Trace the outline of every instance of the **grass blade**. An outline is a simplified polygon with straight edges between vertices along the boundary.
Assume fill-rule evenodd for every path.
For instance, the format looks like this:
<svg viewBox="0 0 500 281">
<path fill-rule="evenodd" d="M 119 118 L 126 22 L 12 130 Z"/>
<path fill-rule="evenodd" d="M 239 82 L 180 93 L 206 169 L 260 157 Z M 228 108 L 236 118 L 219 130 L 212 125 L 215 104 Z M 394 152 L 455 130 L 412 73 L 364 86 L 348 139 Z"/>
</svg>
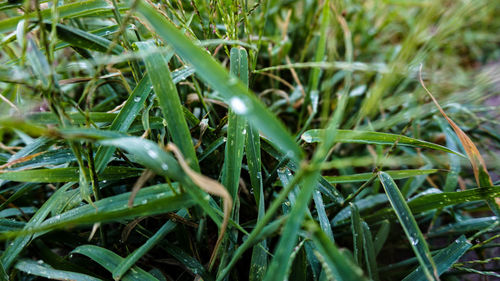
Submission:
<svg viewBox="0 0 500 281">
<path fill-rule="evenodd" d="M 411 211 L 397 186 L 389 175 L 383 172 L 379 172 L 379 177 L 391 204 L 406 235 L 417 258 L 423 269 L 424 274 L 428 280 L 439 280 L 435 264 L 433 260 L 428 246 L 415 220 Z"/>
<path fill-rule="evenodd" d="M 222 183 L 228 190 L 232 198 L 236 198 L 238 189 L 242 162 L 246 130 L 246 123 L 244 117 L 236 114 L 233 109 L 230 109 L 228 113 L 228 119 L 227 138 L 225 150 L 224 169 L 222 179 Z M 230 71 L 232 75 L 236 77 L 246 86 L 248 86 L 248 60 L 246 50 L 242 48 L 232 48 L 230 52 Z"/>
<path fill-rule="evenodd" d="M 136 42 L 135 44 L 139 50 L 151 53 L 143 58 L 156 96 L 164 117 L 167 122 L 167 127 L 170 133 L 174 143 L 178 146 L 182 153 L 187 159 L 190 165 L 195 171 L 199 171 L 199 166 L 198 162 L 192 141 L 190 132 L 182 111 L 182 105 L 174 82 L 173 81 L 168 65 L 168 60 L 161 54 L 154 52 L 155 47 L 153 42 Z"/>
<path fill-rule="evenodd" d="M 0 172 L 0 179 L 21 182 L 45 182 L 49 183 L 79 181 L 79 168 L 70 167 L 70 168 L 37 169 L 32 170 L 12 171 L 8 171 L 4 170 Z M 101 180 L 118 180 L 131 177 L 138 177 L 143 170 L 136 168 L 113 166 L 109 166 L 104 169 L 99 178 Z"/>
<path fill-rule="evenodd" d="M 73 272 L 55 269 L 45 264 L 30 260 L 25 260 L 20 261 L 16 263 L 15 268 L 23 272 L 33 275 L 43 277 L 48 279 L 63 280 L 70 280 L 93 281 L 98 281 L 102 279 L 93 277 L 80 273 Z"/>
<path fill-rule="evenodd" d="M 444 249 L 440 250 L 433 258 L 436 264 L 438 276 L 447 271 L 459 258 L 463 256 L 472 245 L 466 238 L 462 235 L 450 245 Z M 423 273 L 422 266 L 419 266 L 417 269 L 403 279 L 403 281 L 423 281 L 427 280 L 425 274 Z"/>
<path fill-rule="evenodd" d="M 337 183 L 361 182 L 368 181 L 373 175 L 373 173 L 361 173 L 359 174 L 348 175 L 336 176 L 326 176 L 324 177 L 330 184 Z M 383 171 L 388 174 L 394 179 L 402 179 L 410 177 L 413 177 L 421 175 L 426 175 L 438 172 L 438 169 L 411 169 L 407 170 L 403 170 Z"/>
<path fill-rule="evenodd" d="M 427 211 L 442 208 L 449 206 L 456 205 L 461 203 L 479 201 L 489 197 L 493 197 L 500 196 L 500 186 L 494 186 L 492 187 L 477 188 L 459 192 L 449 192 L 434 194 L 424 195 L 414 199 L 409 202 L 408 205 L 414 215 Z M 384 209 L 374 214 L 363 217 L 367 222 L 371 222 L 383 219 L 393 219 L 395 216 L 394 210 L 390 209 Z"/>
<path fill-rule="evenodd" d="M 101 265 L 111 273 L 124 259 L 118 255 L 109 250 L 97 246 L 91 245 L 82 245 L 73 250 L 72 253 L 76 253 L 84 255 L 90 258 Z M 159 281 L 149 273 L 140 268 L 134 266 L 132 270 L 124 276 L 123 276 L 122 280 L 127 281 Z"/>
<path fill-rule="evenodd" d="M 428 142 L 408 137 L 394 134 L 366 131 L 344 130 L 339 130 L 334 142 L 343 143 L 354 143 L 369 144 L 392 145 L 396 143 L 400 145 L 425 148 L 433 149 L 455 154 L 464 157 L 466 157 L 459 152 L 455 151 L 443 146 Z M 322 134 L 324 133 L 324 129 L 313 129 L 305 132 L 301 137 L 305 142 L 309 143 L 320 142 Z"/>
<path fill-rule="evenodd" d="M 375 250 L 370 229 L 367 223 L 363 221 L 362 220 L 363 242 L 365 258 L 365 259 L 369 275 L 370 278 L 375 281 L 379 280 L 378 269 L 375 252 Z"/>
</svg>

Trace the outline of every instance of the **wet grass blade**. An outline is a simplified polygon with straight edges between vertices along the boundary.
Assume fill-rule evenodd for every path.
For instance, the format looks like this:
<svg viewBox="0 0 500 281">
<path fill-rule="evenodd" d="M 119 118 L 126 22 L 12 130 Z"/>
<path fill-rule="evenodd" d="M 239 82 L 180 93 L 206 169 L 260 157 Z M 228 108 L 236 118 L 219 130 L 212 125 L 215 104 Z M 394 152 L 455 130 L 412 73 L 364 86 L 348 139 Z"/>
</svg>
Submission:
<svg viewBox="0 0 500 281">
<path fill-rule="evenodd" d="M 4 170 L 0 172 L 0 179 L 1 179 L 19 182 L 45 182 L 50 183 L 79 181 L 79 168 L 70 167 L 68 168 L 40 169 L 16 171 L 6 171 Z M 126 167 L 112 166 L 108 166 L 103 171 L 99 177 L 100 180 L 118 180 L 133 177 L 138 177 L 142 173 L 143 169 Z"/>
<path fill-rule="evenodd" d="M 159 53 L 153 52 L 156 48 L 153 42 L 136 42 L 135 44 L 140 51 L 148 52 L 150 54 L 143 57 L 147 71 L 164 117 L 167 123 L 167 128 L 171 136 L 173 141 L 179 148 L 188 161 L 190 166 L 196 171 L 199 171 L 199 166 L 188 126 L 182 110 L 182 106 L 176 86 L 172 79 L 172 76 L 168 66 L 169 59 Z"/>
<path fill-rule="evenodd" d="M 450 149 L 446 147 L 425 141 L 420 140 L 400 135 L 386 133 L 367 131 L 345 130 L 339 130 L 334 142 L 343 143 L 354 143 L 369 144 L 392 145 L 397 142 L 398 145 L 426 148 L 443 151 L 465 157 L 464 155 L 459 152 Z M 313 129 L 305 132 L 301 137 L 305 142 L 309 143 L 320 142 L 324 129 Z"/>
<path fill-rule="evenodd" d="M 257 128 L 272 141 L 273 145 L 293 159 L 298 160 L 302 159 L 303 155 L 302 151 L 284 127 L 276 118 L 255 96 L 251 94 L 241 82 L 236 79 L 232 79 L 228 72 L 205 51 L 194 44 L 187 38 L 161 14 L 152 6 L 145 1 L 138 1 L 136 10 L 142 19 L 149 23 L 159 36 L 172 47 L 179 56 L 191 64 L 196 70 L 196 74 L 200 77 L 218 92 L 221 97 L 234 111 L 238 115 L 246 116 L 247 121 Z"/>
<path fill-rule="evenodd" d="M 108 49 L 111 44 L 111 41 L 105 38 L 70 26 L 61 24 L 56 24 L 56 32 L 59 39 L 67 43 L 72 46 L 78 47 L 83 49 L 96 51 L 105 53 Z M 114 44 L 114 48 L 110 51 L 114 54 L 121 54 L 124 50 L 122 46 L 118 44 Z M 51 27 L 51 23 L 45 21 L 45 25 L 50 29 Z"/>
<path fill-rule="evenodd" d="M 449 246 L 439 251 L 433 258 L 436 264 L 438 276 L 447 271 L 455 262 L 463 256 L 472 245 L 466 238 L 462 235 Z M 420 266 L 410 274 L 403 279 L 403 281 L 423 281 L 427 280 L 425 274 L 423 273 L 422 266 Z"/>
<path fill-rule="evenodd" d="M 436 266 L 433 260 L 427 243 L 421 232 L 415 219 L 399 189 L 391 177 L 387 174 L 383 172 L 379 172 L 379 177 L 391 204 L 406 235 L 417 258 L 423 269 L 424 274 L 428 280 L 439 280 L 437 273 Z"/>
<path fill-rule="evenodd" d="M 353 240 L 353 249 L 354 259 L 357 265 L 359 266 L 363 264 L 362 258 L 363 256 L 363 247 L 364 233 L 362 227 L 360 215 L 358 210 L 355 204 L 351 203 L 350 202 L 349 206 L 351 210 L 351 228 Z"/>
<path fill-rule="evenodd" d="M 246 122 L 244 117 L 236 114 L 233 109 L 230 109 L 228 113 L 228 119 L 227 138 L 225 150 L 224 167 L 222 179 L 222 183 L 228 190 L 232 198 L 235 198 L 238 190 L 245 139 L 246 129 Z M 238 78 L 244 85 L 248 87 L 248 59 L 246 49 L 236 47 L 231 49 L 230 54 L 230 69 L 231 75 Z"/>
<path fill-rule="evenodd" d="M 80 273 L 73 272 L 55 269 L 43 263 L 40 264 L 39 262 L 31 260 L 23 259 L 16 263 L 15 268 L 20 271 L 24 272 L 30 275 L 38 276 L 49 279 L 60 280 L 70 280 L 93 281 L 97 281 L 101 280 L 101 279 Z"/>
<path fill-rule="evenodd" d="M 77 253 L 88 257 L 98 263 L 110 272 L 113 272 L 114 270 L 124 259 L 118 255 L 111 251 L 97 246 L 91 245 L 82 245 L 73 250 L 72 253 Z M 123 276 L 122 280 L 127 281 L 159 281 L 149 273 L 138 267 L 134 266 L 132 270 L 124 276 Z"/>
<path fill-rule="evenodd" d="M 418 214 L 427 211 L 442 208 L 467 202 L 471 202 L 484 200 L 489 197 L 496 197 L 500 196 L 500 186 L 495 186 L 491 187 L 477 188 L 459 192 L 450 192 L 434 194 L 424 195 L 414 199 L 407 203 L 413 214 Z M 383 219 L 393 219 L 395 216 L 394 210 L 386 208 L 374 214 L 363 217 L 367 222 L 371 222 Z"/>
<path fill-rule="evenodd" d="M 363 246 L 365 256 L 365 260 L 367 269 L 369 276 L 372 280 L 376 281 L 380 280 L 379 278 L 378 269 L 375 251 L 371 233 L 369 226 L 366 222 L 362 221 L 363 241 Z"/>
<path fill-rule="evenodd" d="M 186 194 L 173 194 L 171 186 L 164 184 L 141 189 L 137 193 L 132 207 L 129 207 L 128 203 L 130 196 L 130 192 L 109 197 L 93 202 L 93 205 L 88 204 L 57 215 L 46 220 L 42 223 L 20 232 L 6 233 L 0 234 L 0 239 L 5 239 L 22 235 L 57 229 L 78 225 L 84 225 L 121 219 L 127 219 L 169 212 L 193 205 L 193 200 Z"/>
<path fill-rule="evenodd" d="M 438 169 L 411 169 L 407 170 L 403 170 L 383 171 L 388 174 L 394 179 L 402 179 L 422 175 L 426 175 L 438 172 Z M 336 176 L 326 176 L 324 177 L 330 184 L 337 183 L 361 182 L 369 180 L 373 175 L 373 173 L 361 173 L 359 174 L 348 175 Z"/>
</svg>

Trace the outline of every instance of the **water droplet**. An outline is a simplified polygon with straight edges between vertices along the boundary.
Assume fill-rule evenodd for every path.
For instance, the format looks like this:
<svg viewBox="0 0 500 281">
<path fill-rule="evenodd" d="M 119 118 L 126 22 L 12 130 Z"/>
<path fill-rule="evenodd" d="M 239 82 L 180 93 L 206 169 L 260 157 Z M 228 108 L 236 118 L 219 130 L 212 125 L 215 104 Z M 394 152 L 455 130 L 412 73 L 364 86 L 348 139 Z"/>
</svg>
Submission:
<svg viewBox="0 0 500 281">
<path fill-rule="evenodd" d="M 247 132 L 245 128 L 242 133 L 243 134 L 247 134 L 245 133 Z"/>
<path fill-rule="evenodd" d="M 134 98 L 134 102 L 138 102 L 142 99 L 138 96 Z"/>
<path fill-rule="evenodd" d="M 148 201 L 146 200 L 144 200 L 140 203 L 145 204 L 147 204 Z"/>
<path fill-rule="evenodd" d="M 163 170 L 167 170 L 168 169 L 168 165 L 164 163 L 162 165 L 161 163 L 161 167 Z"/>
<path fill-rule="evenodd" d="M 151 150 L 147 150 L 147 154 L 152 158 L 154 159 L 158 158 L 158 155 L 155 151 Z"/>
<path fill-rule="evenodd" d="M 247 113 L 248 109 L 247 107 L 241 99 L 237 97 L 234 97 L 230 99 L 230 103 L 229 101 L 231 107 L 236 114 L 243 114 Z"/>
<path fill-rule="evenodd" d="M 43 260 L 38 260 L 37 263 L 39 264 L 43 264 Z"/>
</svg>

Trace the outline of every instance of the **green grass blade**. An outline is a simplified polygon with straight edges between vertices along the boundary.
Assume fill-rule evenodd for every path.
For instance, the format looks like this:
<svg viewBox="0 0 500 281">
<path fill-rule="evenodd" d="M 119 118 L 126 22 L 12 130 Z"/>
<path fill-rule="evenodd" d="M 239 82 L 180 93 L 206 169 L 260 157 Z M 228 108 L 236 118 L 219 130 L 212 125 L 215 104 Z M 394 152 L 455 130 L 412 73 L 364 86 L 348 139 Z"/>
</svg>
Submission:
<svg viewBox="0 0 500 281">
<path fill-rule="evenodd" d="M 369 275 L 370 278 L 375 281 L 380 280 L 378 272 L 378 269 L 376 257 L 374 246 L 370 229 L 367 223 L 363 221 L 362 220 L 363 242 L 364 250 L 366 265 Z"/>
<path fill-rule="evenodd" d="M 19 233 L 4 233 L 0 234 L 0 238 L 5 239 L 14 236 L 22 235 L 63 228 L 74 225 L 84 225 L 121 219 L 127 219 L 164 213 L 177 210 L 194 204 L 193 200 L 186 194 L 173 194 L 170 186 L 166 184 L 143 188 L 137 192 L 132 208 L 127 205 L 130 197 L 130 192 L 108 197 L 94 202 L 94 205 L 86 205 L 78 207 L 52 217 L 39 224 Z"/>
<path fill-rule="evenodd" d="M 98 281 L 102 279 L 93 277 L 80 273 L 73 272 L 55 269 L 45 264 L 41 264 L 36 261 L 24 259 L 16 263 L 15 268 L 20 271 L 25 272 L 31 275 L 39 276 L 44 278 L 58 280 L 70 280 L 93 281 Z"/>
<path fill-rule="evenodd" d="M 152 236 L 142 245 L 138 248 L 132 253 L 124 259 L 120 263 L 112 272 L 114 280 L 120 280 L 123 275 L 143 256 L 165 237 L 171 231 L 178 225 L 170 219 Z M 186 210 L 182 210 L 176 213 L 181 217 L 187 216 Z"/>
<path fill-rule="evenodd" d="M 98 263 L 111 273 L 124 259 L 118 255 L 111 251 L 97 246 L 91 245 L 82 245 L 73 250 L 72 253 L 76 253 L 84 255 L 88 257 Z M 123 276 L 122 280 L 127 281 L 159 281 L 149 273 L 140 268 L 134 266 L 132 270 L 124 276 Z"/>
<path fill-rule="evenodd" d="M 235 113 L 246 117 L 247 121 L 257 128 L 272 141 L 273 145 L 293 159 L 298 160 L 302 159 L 303 155 L 302 151 L 284 127 L 268 109 L 251 94 L 241 82 L 231 77 L 226 70 L 207 53 L 203 50 L 194 44 L 187 38 L 161 14 L 152 6 L 144 0 L 142 0 L 137 3 L 137 11 L 142 19 L 149 23 L 159 36 L 173 48 L 179 56 L 193 65 L 198 75 L 219 93 L 223 100 L 233 109 Z"/>
<path fill-rule="evenodd" d="M 111 44 L 111 41 L 105 38 L 70 26 L 61 24 L 56 24 L 56 32 L 59 39 L 67 43 L 72 46 L 78 47 L 84 49 L 96 51 L 106 53 Z M 124 50 L 122 46 L 118 44 L 114 44 L 113 48 L 110 50 L 114 54 L 121 54 Z M 50 22 L 44 22 L 48 29 L 52 28 Z"/>
<path fill-rule="evenodd" d="M 363 271 L 355 265 L 353 261 L 340 252 L 338 248 L 314 222 L 310 221 L 306 223 L 306 227 L 311 237 L 319 252 L 324 259 L 326 264 L 327 264 L 333 275 L 330 279 L 346 281 L 367 281 L 368 279 L 363 275 Z"/>
<path fill-rule="evenodd" d="M 170 133 L 175 145 L 177 145 L 189 164 L 195 171 L 199 171 L 199 166 L 198 162 L 192 141 L 190 132 L 183 113 L 181 103 L 175 83 L 173 81 L 168 65 L 168 60 L 161 54 L 154 52 L 155 46 L 153 42 L 136 42 L 135 44 L 139 50 L 151 53 L 143 58 L 146 66 L 147 71 L 164 117 L 167 122 L 167 128 Z"/>
<path fill-rule="evenodd" d="M 392 208 L 393 208 L 403 229 L 420 264 L 422 265 L 423 271 L 427 279 L 432 280 L 440 280 L 437 275 L 436 266 L 433 260 L 427 243 L 421 232 L 415 219 L 399 189 L 391 177 L 387 174 L 383 172 L 379 172 L 379 177 L 391 204 Z"/>
<path fill-rule="evenodd" d="M 411 169 L 407 170 L 403 170 L 383 171 L 388 174 L 394 179 L 402 179 L 422 175 L 426 175 L 438 172 L 438 169 Z M 324 177 L 330 184 L 337 183 L 361 182 L 369 180 L 373 175 L 373 173 L 361 173 L 359 174 L 348 175 L 336 176 L 326 176 Z"/>
<path fill-rule="evenodd" d="M 37 169 L 32 170 L 12 171 L 3 171 L 0 174 L 0 179 L 1 179 L 19 182 L 44 182 L 51 183 L 62 182 L 79 181 L 79 168 L 70 167 L 70 168 Z M 142 169 L 116 166 L 107 166 L 99 177 L 99 180 L 118 180 L 131 177 L 138 177 L 143 170 Z"/>
<path fill-rule="evenodd" d="M 401 145 L 433 149 L 455 154 L 464 157 L 466 157 L 459 152 L 455 151 L 443 146 L 428 142 L 396 134 L 366 131 L 344 130 L 338 130 L 338 133 L 335 139 L 335 142 L 342 143 L 353 143 L 370 144 L 393 145 L 396 141 L 398 145 Z M 321 129 L 313 129 L 305 132 L 301 137 L 305 142 L 309 143 L 320 142 L 321 140 L 321 136 L 325 130 Z"/>
<path fill-rule="evenodd" d="M 244 117 L 236 114 L 233 109 L 230 109 L 228 113 L 228 119 L 227 138 L 225 150 L 224 167 L 222 179 L 222 183 L 228 190 L 232 198 L 236 197 L 238 189 L 242 162 L 246 130 L 246 122 Z M 248 57 L 245 49 L 236 47 L 231 49 L 230 54 L 230 69 L 231 75 L 238 78 L 244 85 L 248 87 Z"/>
<path fill-rule="evenodd" d="M 463 256 L 472 245 L 463 235 L 460 237 L 447 247 L 439 251 L 433 258 L 436 264 L 438 276 L 447 271 L 455 262 Z M 423 273 L 422 266 L 419 267 L 403 279 L 403 281 L 423 281 L 427 280 L 425 274 Z"/>
<path fill-rule="evenodd" d="M 362 227 L 360 215 L 358 210 L 355 204 L 351 203 L 350 202 L 349 206 L 351 210 L 351 228 L 353 240 L 353 249 L 354 259 L 357 265 L 362 265 L 363 247 L 364 233 Z"/>
<path fill-rule="evenodd" d="M 467 202 L 471 202 L 483 200 L 486 198 L 494 198 L 500 196 L 500 186 L 494 186 L 492 187 L 482 187 L 459 192 L 447 192 L 435 194 L 424 195 L 410 201 L 408 204 L 413 214 L 418 214 L 427 211 L 442 208 Z M 395 217 L 394 210 L 390 209 L 385 209 L 362 218 L 369 222 L 371 222 L 383 219 L 392 219 Z"/>
</svg>

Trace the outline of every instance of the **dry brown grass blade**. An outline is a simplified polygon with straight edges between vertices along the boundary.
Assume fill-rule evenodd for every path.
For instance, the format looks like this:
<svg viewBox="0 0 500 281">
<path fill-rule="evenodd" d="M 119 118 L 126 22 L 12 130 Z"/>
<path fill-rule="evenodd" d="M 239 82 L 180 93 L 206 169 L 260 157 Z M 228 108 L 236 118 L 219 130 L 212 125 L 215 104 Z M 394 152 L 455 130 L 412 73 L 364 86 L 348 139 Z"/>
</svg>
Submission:
<svg viewBox="0 0 500 281">
<path fill-rule="evenodd" d="M 140 189 L 150 178 L 154 176 L 154 174 L 153 172 L 149 170 L 145 170 L 138 179 L 134 185 L 131 192 L 128 203 L 128 207 L 131 208 L 133 207 L 133 203 L 137 193 Z"/>
<path fill-rule="evenodd" d="M 224 186 L 217 181 L 203 175 L 199 174 L 191 169 L 184 159 L 183 155 L 175 145 L 170 142 L 166 147 L 166 149 L 173 152 L 177 158 L 179 163 L 185 172 L 195 184 L 203 190 L 208 193 L 222 198 L 224 203 L 224 209 L 223 207 L 224 215 L 223 222 L 221 226 L 220 233 L 213 251 L 209 263 L 211 267 L 216 258 L 218 249 L 220 246 L 228 225 L 229 220 L 233 203 L 233 201 L 229 193 Z"/>
<path fill-rule="evenodd" d="M 420 65 L 419 74 L 419 80 L 422 86 L 437 107 L 440 112 L 445 118 L 453 129 L 457 135 L 464 148 L 465 151 L 472 165 L 475 178 L 478 186 L 481 186 L 480 182 L 480 169 L 482 169 L 487 178 L 488 183 L 491 187 L 493 184 L 491 179 L 489 176 L 484 160 L 480 154 L 477 148 L 471 140 L 446 114 L 435 98 L 431 93 L 426 87 L 423 81 L 422 76 L 422 65 Z"/>
<path fill-rule="evenodd" d="M 30 160 L 46 152 L 39 152 L 34 154 L 26 156 L 20 158 L 4 164 L 2 165 L 0 165 L 0 173 L 4 172 L 2 170 L 10 167 L 14 165 L 22 163 Z"/>
</svg>

